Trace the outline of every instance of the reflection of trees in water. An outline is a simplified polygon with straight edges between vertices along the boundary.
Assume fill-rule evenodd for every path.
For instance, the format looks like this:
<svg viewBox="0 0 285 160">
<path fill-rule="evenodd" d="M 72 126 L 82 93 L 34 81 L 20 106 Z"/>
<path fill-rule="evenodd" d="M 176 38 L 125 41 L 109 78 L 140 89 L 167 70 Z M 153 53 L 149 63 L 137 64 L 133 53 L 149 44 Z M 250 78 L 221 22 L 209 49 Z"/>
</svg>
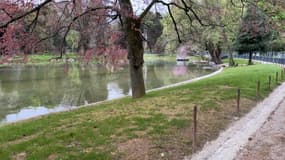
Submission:
<svg viewBox="0 0 285 160">
<path fill-rule="evenodd" d="M 18 67 L 0 68 L 0 119 L 9 113 L 18 112 L 21 108 L 31 106 L 37 106 L 54 107 L 60 104 L 73 105 L 77 105 L 84 104 L 84 100 L 89 103 L 107 99 L 108 95 L 112 91 L 113 93 L 118 95 L 123 94 L 128 94 L 130 86 L 129 73 L 127 69 L 118 73 L 109 73 L 101 67 L 96 65 L 88 66 L 80 66 L 73 64 L 69 66 L 67 74 L 65 72 L 64 66 L 60 65 L 54 66 L 49 65 L 47 66 L 35 66 L 27 67 L 20 66 Z M 198 75 L 209 73 L 194 66 L 188 69 L 191 73 L 187 72 L 186 75 L 174 77 L 172 70 L 175 64 L 163 63 L 159 63 L 157 64 L 147 64 L 145 76 L 146 80 L 146 85 L 148 89 L 155 88 L 167 84 L 169 84 L 188 79 L 191 77 L 195 77 Z M 109 83 L 109 90 L 108 92 L 107 85 Z"/>
<path fill-rule="evenodd" d="M 4 91 L 6 90 L 5 89 L 4 85 L 5 86 L 2 80 L 0 80 L 0 123 L 2 118 L 3 119 L 4 119 L 6 115 L 10 112 L 11 108 L 15 105 L 17 105 L 16 103 L 18 98 L 17 93 L 18 92 L 12 92 L 10 89 L 8 93 Z"/>
<path fill-rule="evenodd" d="M 80 67 L 79 71 L 80 75 L 79 77 L 80 77 L 82 83 L 80 88 L 79 89 L 79 94 L 77 103 L 80 104 L 84 104 L 85 100 L 86 101 L 89 103 L 104 100 L 107 98 L 107 76 L 106 72 L 100 73 L 96 72 L 101 68 L 100 66 L 96 66 L 96 68 L 89 68 L 89 66 L 85 67 Z M 94 72 L 96 73 L 91 73 Z"/>
<path fill-rule="evenodd" d="M 146 88 L 148 89 L 155 88 L 159 87 L 163 85 L 163 79 L 159 79 L 155 71 L 155 67 L 158 67 L 154 65 L 149 65 L 145 66 L 145 72 L 146 70 L 145 79 Z"/>
<path fill-rule="evenodd" d="M 124 95 L 125 95 L 129 94 L 130 86 L 130 80 L 129 76 L 130 78 L 129 72 L 125 71 L 126 72 L 123 72 L 119 74 L 118 73 L 118 77 L 116 81 L 116 82 L 120 88 L 121 88 Z M 124 69 L 126 70 L 130 69 L 128 68 Z"/>
</svg>

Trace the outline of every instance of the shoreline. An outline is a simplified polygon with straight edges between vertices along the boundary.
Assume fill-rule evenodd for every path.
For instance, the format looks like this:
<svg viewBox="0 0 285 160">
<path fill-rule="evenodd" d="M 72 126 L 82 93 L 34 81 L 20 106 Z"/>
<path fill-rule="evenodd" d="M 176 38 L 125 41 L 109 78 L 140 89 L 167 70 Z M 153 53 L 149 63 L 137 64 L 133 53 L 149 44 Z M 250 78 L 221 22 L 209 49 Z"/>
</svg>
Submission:
<svg viewBox="0 0 285 160">
<path fill-rule="evenodd" d="M 94 106 L 100 105 L 100 104 L 116 100 L 125 99 L 123 98 L 131 97 L 130 93 L 129 95 L 125 95 L 122 97 L 116 98 L 109 100 L 105 100 L 87 104 L 83 105 L 75 106 L 70 106 L 66 109 L 65 109 L 58 111 L 52 111 L 46 114 L 36 116 L 24 119 L 22 119 L 10 122 L 6 122 L 0 123 L 0 127 L 7 125 L 14 124 L 20 122 L 36 119 L 53 114 L 73 111 L 82 108 Z M 148 93 L 161 90 L 179 86 L 195 82 L 203 79 L 208 78 L 220 73 L 224 70 L 224 67 L 220 67 L 219 69 L 214 72 L 211 73 L 200 77 L 196 77 L 196 78 L 180 82 L 165 86 L 148 90 L 146 90 L 146 93 Z M 52 108 L 55 109 L 57 108 Z"/>
</svg>

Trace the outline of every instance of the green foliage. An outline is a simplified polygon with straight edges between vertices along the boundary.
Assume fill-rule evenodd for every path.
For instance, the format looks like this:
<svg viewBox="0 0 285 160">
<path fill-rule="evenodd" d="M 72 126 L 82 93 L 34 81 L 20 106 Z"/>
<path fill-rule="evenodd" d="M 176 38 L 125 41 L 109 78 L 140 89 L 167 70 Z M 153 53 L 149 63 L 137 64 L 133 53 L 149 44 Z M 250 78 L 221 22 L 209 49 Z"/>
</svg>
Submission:
<svg viewBox="0 0 285 160">
<path fill-rule="evenodd" d="M 277 39 L 269 43 L 269 48 L 270 46 L 269 50 L 270 49 L 273 51 L 284 51 L 285 49 L 285 39 L 284 39 L 278 38 L 280 39 Z"/>
<path fill-rule="evenodd" d="M 72 50 L 73 53 L 74 49 L 78 48 L 78 44 L 79 42 L 80 36 L 79 32 L 74 30 L 70 30 L 66 38 L 66 41 L 69 46 Z"/>
<path fill-rule="evenodd" d="M 210 41 L 215 45 L 220 44 L 223 50 L 228 47 L 228 45 L 232 46 L 235 39 L 237 35 L 238 26 L 242 12 L 240 8 L 233 6 L 230 1 L 222 0 L 207 0 L 205 1 L 199 1 L 201 6 L 206 6 L 208 7 L 193 6 L 198 7 L 199 11 L 199 16 L 203 18 L 203 22 L 207 24 L 218 24 L 222 26 L 209 25 L 211 26 L 202 26 L 196 21 L 190 21 L 183 11 L 177 9 L 173 9 L 173 15 L 176 20 L 177 24 L 178 30 L 182 39 L 186 44 L 190 44 L 191 49 L 195 47 L 197 52 L 206 50 L 205 46 L 205 42 Z M 169 15 L 164 17 L 162 21 L 164 28 L 162 37 L 161 41 L 167 41 L 166 50 L 172 53 L 176 51 L 179 46 L 176 33 L 171 19 Z M 194 17 L 190 15 L 191 19 L 195 19 Z M 240 4 L 235 1 L 236 5 L 240 5 Z M 224 43 L 226 39 L 227 43 Z"/>
<path fill-rule="evenodd" d="M 266 16 L 260 9 L 253 5 L 249 5 L 246 13 L 242 20 L 242 23 L 240 29 L 235 45 L 235 49 L 240 53 L 245 52 L 262 51 L 266 50 L 266 46 L 268 42 L 272 40 L 273 36 L 273 32 L 272 28 L 268 22 L 268 20 Z"/>
<path fill-rule="evenodd" d="M 144 30 L 146 31 L 148 43 L 150 48 L 155 50 L 157 48 L 155 48 L 158 38 L 162 35 L 163 27 L 162 23 L 160 22 L 161 16 L 159 13 L 155 13 L 149 12 L 145 18 L 144 19 Z"/>
<path fill-rule="evenodd" d="M 272 1 L 264 0 L 259 0 L 257 4 L 268 16 L 269 14 L 270 20 L 271 18 L 271 23 L 274 24 L 273 28 L 280 33 L 285 32 L 285 4 L 283 0 L 276 0 Z"/>
</svg>

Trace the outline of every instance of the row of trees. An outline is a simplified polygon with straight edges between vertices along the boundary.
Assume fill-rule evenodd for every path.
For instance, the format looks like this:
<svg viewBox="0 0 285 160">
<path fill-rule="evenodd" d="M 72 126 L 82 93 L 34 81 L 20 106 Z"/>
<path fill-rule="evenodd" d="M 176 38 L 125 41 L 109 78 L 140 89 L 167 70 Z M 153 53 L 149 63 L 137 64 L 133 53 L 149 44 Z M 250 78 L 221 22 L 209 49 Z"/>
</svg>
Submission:
<svg viewBox="0 0 285 160">
<path fill-rule="evenodd" d="M 277 51 L 284 51 L 285 42 L 284 35 L 282 38 L 282 33 L 284 34 L 284 21 L 285 9 L 283 1 L 248 1 L 207 0 L 199 2 L 201 7 L 199 13 L 205 17 L 210 17 L 211 21 L 219 25 L 213 25 L 204 27 L 194 23 L 189 24 L 186 18 L 186 15 L 179 11 L 179 10 L 175 12 L 175 16 L 179 19 L 179 25 L 181 26 L 178 31 L 183 39 L 184 45 L 188 45 L 193 51 L 193 53 L 198 52 L 204 52 L 206 49 L 210 55 L 212 60 L 216 63 L 221 63 L 221 59 L 220 59 L 222 52 L 229 53 L 230 61 L 230 65 L 234 64 L 232 58 L 232 52 L 236 51 L 240 53 L 251 53 L 250 56 L 254 52 Z M 173 32 L 174 28 L 172 25 L 167 25 L 172 22 L 169 15 L 163 21 L 165 28 L 162 40 L 168 37 L 175 37 Z M 167 42 L 165 40 L 166 48 L 169 52 L 175 52 L 176 49 L 180 44 L 169 38 Z"/>
<path fill-rule="evenodd" d="M 222 51 L 226 51 L 230 53 L 235 50 L 242 52 L 249 52 L 263 50 L 269 39 L 272 41 L 271 47 L 282 42 L 278 35 L 273 33 L 282 33 L 284 30 L 283 26 L 284 14 L 284 2 L 280 0 L 269 1 L 241 0 L 152 0 L 140 2 L 128 0 L 68 0 L 64 1 L 44 0 L 38 4 L 32 1 L 22 0 L 13 1 L 11 0 L 5 0 L 0 2 L 0 17 L 2 21 L 0 23 L 0 55 L 11 55 L 20 53 L 27 54 L 38 52 L 54 50 L 59 51 L 59 59 L 66 51 L 66 46 L 84 56 L 87 63 L 92 55 L 96 55 L 104 63 L 118 64 L 122 62 L 119 59 L 129 58 L 132 92 L 133 97 L 142 97 L 145 93 L 145 89 L 142 71 L 144 61 L 143 56 L 145 48 L 144 41 L 147 41 L 148 47 L 154 52 L 165 52 L 176 49 L 182 43 L 194 48 L 199 51 L 207 50 L 215 63 L 221 63 L 220 59 Z M 156 8 L 159 5 L 163 13 L 159 13 Z M 139 4 L 140 9 L 134 8 L 134 4 Z M 274 13 L 270 13 L 272 6 L 274 9 Z M 230 62 L 233 66 L 232 58 Z M 274 6 L 278 6 L 277 10 Z M 242 14 L 246 11 L 245 15 Z"/>
</svg>

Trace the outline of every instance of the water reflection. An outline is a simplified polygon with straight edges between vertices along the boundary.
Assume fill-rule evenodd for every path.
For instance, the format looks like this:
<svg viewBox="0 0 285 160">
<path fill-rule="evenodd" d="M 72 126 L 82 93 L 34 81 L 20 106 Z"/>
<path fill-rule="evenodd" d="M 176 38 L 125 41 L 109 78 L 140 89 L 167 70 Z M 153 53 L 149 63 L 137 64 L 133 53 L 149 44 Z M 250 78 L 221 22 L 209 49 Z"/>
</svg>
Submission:
<svg viewBox="0 0 285 160">
<path fill-rule="evenodd" d="M 70 64 L 66 70 L 66 65 L 27 66 L 17 66 L 0 68 L 0 123 L 14 121 L 49 113 L 68 109 L 71 106 L 76 106 L 84 104 L 117 98 L 130 94 L 130 82 L 128 66 L 124 70 L 114 73 L 110 73 L 103 67 L 99 65 L 91 65 L 85 66 Z M 155 63 L 147 63 L 144 68 L 144 77 L 147 90 L 179 82 L 207 74 L 212 71 L 206 71 L 196 66 L 187 64 L 177 65 L 174 61 L 174 63 L 160 61 Z"/>
<path fill-rule="evenodd" d="M 29 107 L 21 109 L 19 112 L 6 115 L 6 116 L 0 123 L 11 122 L 17 122 L 15 121 L 31 118 L 36 116 L 34 115 L 39 116 L 44 115 L 49 113 L 53 113 L 63 111 L 65 111 L 72 108 L 71 106 L 66 106 L 60 105 L 54 108 L 47 108 L 43 106 L 33 107 Z"/>
<path fill-rule="evenodd" d="M 107 88 L 108 92 L 107 100 L 109 100 L 117 98 L 124 97 L 125 94 L 123 93 L 123 89 L 120 88 L 118 84 L 119 83 L 113 82 L 111 82 L 107 84 Z"/>
</svg>

